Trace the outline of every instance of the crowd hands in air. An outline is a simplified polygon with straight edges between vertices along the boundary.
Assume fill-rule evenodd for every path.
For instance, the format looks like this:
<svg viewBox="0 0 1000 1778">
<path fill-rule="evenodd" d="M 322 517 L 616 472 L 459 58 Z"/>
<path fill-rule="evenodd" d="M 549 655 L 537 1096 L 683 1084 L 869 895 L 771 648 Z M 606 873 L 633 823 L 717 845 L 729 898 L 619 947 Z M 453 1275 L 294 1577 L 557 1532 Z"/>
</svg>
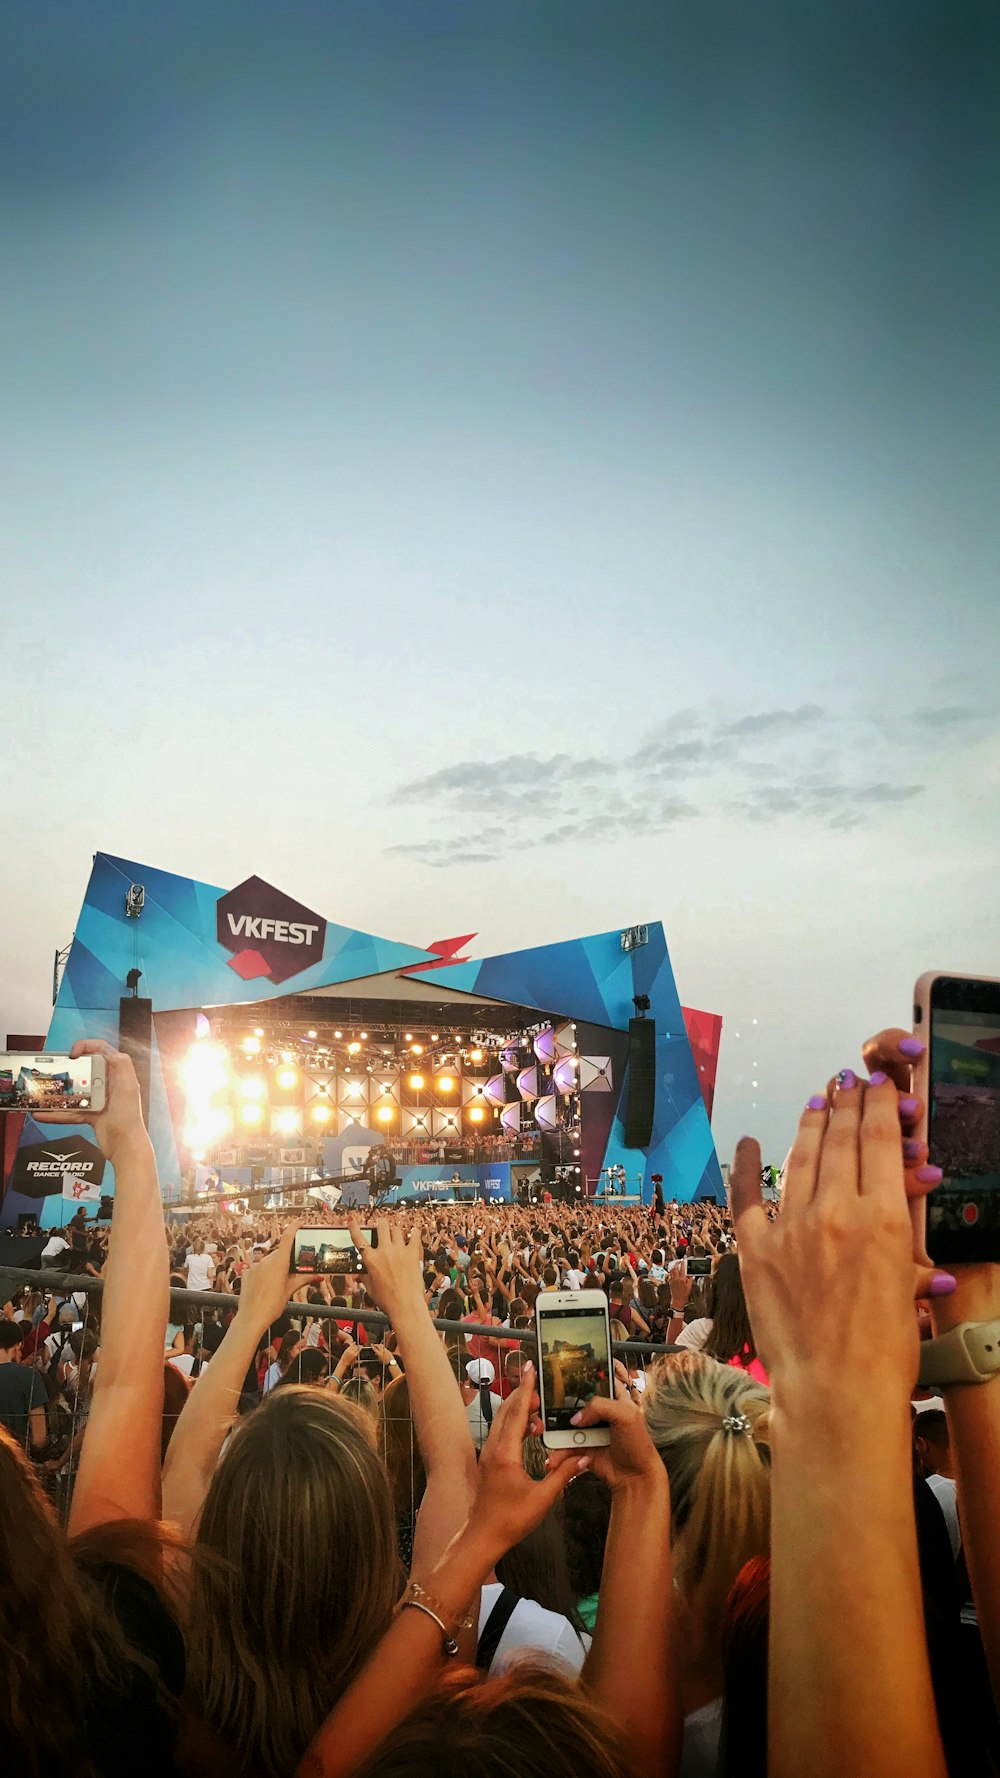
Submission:
<svg viewBox="0 0 1000 1778">
<path fill-rule="evenodd" d="M 361 1275 L 303 1279 L 288 1272 L 295 1225 L 215 1216 L 167 1229 L 131 1063 L 109 1051 L 109 1100 L 93 1129 L 116 1174 L 107 1250 L 72 1233 L 48 1262 L 102 1275 L 100 1295 L 15 1295 L 0 1317 L 0 1606 L 5 1669 L 0 1746 L 17 1778 L 40 1778 L 69 1762 L 81 1778 L 136 1771 L 218 1778 L 396 1778 L 564 1774 L 566 1778 L 892 1778 L 998 1773 L 1000 1670 L 1000 1386 L 947 1386 L 943 1405 L 921 1401 L 916 1381 L 921 1333 L 1000 1316 L 1000 1269 L 984 1265 L 936 1275 L 914 1236 L 911 1207 L 936 1179 L 915 1139 L 907 1034 L 889 1030 L 865 1046 L 866 1076 L 846 1070 L 807 1103 L 786 1165 L 780 1215 L 762 1202 L 759 1147 L 744 1139 L 733 1162 L 730 1209 L 668 1204 L 661 1216 L 609 1205 L 457 1206 L 383 1216 Z M 545 1451 L 530 1330 L 543 1291 L 606 1288 L 617 1347 L 614 1400 L 592 1400 L 579 1422 L 611 1429 L 607 1446 Z M 171 1309 L 170 1280 L 232 1300 L 201 1310 Z M 707 1281 L 685 1276 L 685 1253 L 710 1257 Z M 54 1422 L 68 1408 L 72 1434 L 60 1444 Z"/>
</svg>

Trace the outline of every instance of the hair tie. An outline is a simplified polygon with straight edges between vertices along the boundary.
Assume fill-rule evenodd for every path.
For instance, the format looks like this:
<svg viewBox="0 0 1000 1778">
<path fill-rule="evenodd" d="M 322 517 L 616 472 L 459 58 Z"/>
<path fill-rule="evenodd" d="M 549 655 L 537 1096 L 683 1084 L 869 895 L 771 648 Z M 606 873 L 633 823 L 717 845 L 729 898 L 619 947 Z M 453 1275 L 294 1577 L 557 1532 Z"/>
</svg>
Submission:
<svg viewBox="0 0 1000 1778">
<path fill-rule="evenodd" d="M 722 1420 L 722 1429 L 724 1433 L 736 1435 L 741 1434 L 749 1435 L 752 1431 L 751 1419 L 744 1413 L 726 1415 Z"/>
</svg>

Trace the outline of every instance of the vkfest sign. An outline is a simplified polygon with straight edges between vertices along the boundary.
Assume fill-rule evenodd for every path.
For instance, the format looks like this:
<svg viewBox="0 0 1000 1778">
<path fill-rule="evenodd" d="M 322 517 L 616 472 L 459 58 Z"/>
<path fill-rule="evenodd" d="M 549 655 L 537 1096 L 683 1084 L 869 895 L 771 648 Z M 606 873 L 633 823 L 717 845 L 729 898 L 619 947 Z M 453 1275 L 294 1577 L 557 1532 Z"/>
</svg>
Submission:
<svg viewBox="0 0 1000 1778">
<path fill-rule="evenodd" d="M 88 1186 L 99 1186 L 104 1178 L 105 1159 L 100 1150 L 90 1141 L 78 1136 L 68 1136 L 51 1141 L 31 1143 L 19 1147 L 9 1181 L 10 1188 L 33 1198 L 54 1194 L 73 1196 L 72 1181 L 81 1181 Z"/>
<path fill-rule="evenodd" d="M 229 964 L 244 981 L 266 977 L 277 985 L 323 959 L 326 920 L 254 875 L 218 899 L 217 908 L 217 941 L 233 954 Z"/>
</svg>

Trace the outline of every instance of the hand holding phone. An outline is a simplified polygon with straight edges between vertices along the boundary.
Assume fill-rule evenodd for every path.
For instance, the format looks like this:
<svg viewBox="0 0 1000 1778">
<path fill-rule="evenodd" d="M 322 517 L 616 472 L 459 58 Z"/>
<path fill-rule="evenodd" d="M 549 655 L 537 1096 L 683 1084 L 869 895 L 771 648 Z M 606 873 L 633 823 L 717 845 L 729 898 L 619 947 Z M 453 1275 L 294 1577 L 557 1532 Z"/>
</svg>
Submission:
<svg viewBox="0 0 1000 1778">
<path fill-rule="evenodd" d="M 927 1254 L 935 1265 L 1000 1262 L 1000 980 L 929 972 L 919 979 L 913 992 L 916 1039 L 924 1046 L 914 1068 L 914 1088 L 923 1105 L 915 1139 L 927 1143 L 929 1163 L 944 1175 L 922 1203 Z"/>
<path fill-rule="evenodd" d="M 38 1112 L 74 1110 L 102 1112 L 106 1103 L 106 1067 L 104 1053 L 73 1055 L 68 1053 L 0 1051 L 0 1109 L 25 1111 L 32 1115 Z"/>
<path fill-rule="evenodd" d="M 340 1227 L 316 1228 L 310 1227 L 298 1230 L 292 1244 L 289 1267 L 289 1273 L 310 1276 L 343 1273 L 358 1273 L 364 1270 L 363 1257 L 349 1228 Z M 377 1236 L 373 1228 L 360 1230 L 373 1247 L 377 1245 Z"/>
<path fill-rule="evenodd" d="M 609 1401 L 613 1396 L 611 1339 L 607 1297 L 602 1290 L 541 1292 L 535 1303 L 535 1317 L 540 1365 L 539 1379 L 540 1409 L 543 1443 L 551 1449 L 608 1445 L 611 1434 L 606 1426 L 574 1424 L 574 1417 L 599 1397 Z"/>
</svg>

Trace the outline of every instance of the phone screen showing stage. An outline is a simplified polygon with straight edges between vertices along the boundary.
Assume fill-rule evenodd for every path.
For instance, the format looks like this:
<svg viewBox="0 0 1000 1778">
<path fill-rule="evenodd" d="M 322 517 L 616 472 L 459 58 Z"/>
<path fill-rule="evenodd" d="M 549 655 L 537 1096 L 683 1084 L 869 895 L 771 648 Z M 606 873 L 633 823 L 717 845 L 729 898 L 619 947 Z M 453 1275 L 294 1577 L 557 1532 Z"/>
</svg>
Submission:
<svg viewBox="0 0 1000 1778">
<path fill-rule="evenodd" d="M 933 986 L 930 1040 L 930 1102 L 928 1108 L 928 1137 L 931 1163 L 941 1168 L 945 1177 L 927 1199 L 927 1249 L 934 1261 L 994 1261 L 1000 1258 L 1000 987 L 993 983 L 939 979 Z"/>
<path fill-rule="evenodd" d="M 540 1307 L 538 1313 L 542 1410 L 545 1428 L 549 1430 L 569 1430 L 573 1416 L 596 1396 L 611 1397 L 612 1359 L 608 1318 L 604 1311 L 587 1308 L 548 1311 Z"/>
<path fill-rule="evenodd" d="M 2 1052 L 0 1056 L 0 1109 L 30 1111 L 89 1107 L 91 1102 L 93 1057 L 86 1056 L 75 1059 L 60 1054 Z"/>
<path fill-rule="evenodd" d="M 685 1263 L 686 1275 L 690 1277 L 705 1277 L 711 1275 L 712 1261 L 710 1256 L 687 1256 Z"/>
<path fill-rule="evenodd" d="M 346 1228 L 306 1228 L 299 1231 L 294 1238 L 290 1268 L 293 1273 L 309 1274 L 339 1274 L 360 1272 L 363 1268 L 362 1257 L 355 1245 L 350 1230 Z M 377 1244 L 374 1231 L 368 1228 L 361 1231 L 372 1246 Z"/>
</svg>

